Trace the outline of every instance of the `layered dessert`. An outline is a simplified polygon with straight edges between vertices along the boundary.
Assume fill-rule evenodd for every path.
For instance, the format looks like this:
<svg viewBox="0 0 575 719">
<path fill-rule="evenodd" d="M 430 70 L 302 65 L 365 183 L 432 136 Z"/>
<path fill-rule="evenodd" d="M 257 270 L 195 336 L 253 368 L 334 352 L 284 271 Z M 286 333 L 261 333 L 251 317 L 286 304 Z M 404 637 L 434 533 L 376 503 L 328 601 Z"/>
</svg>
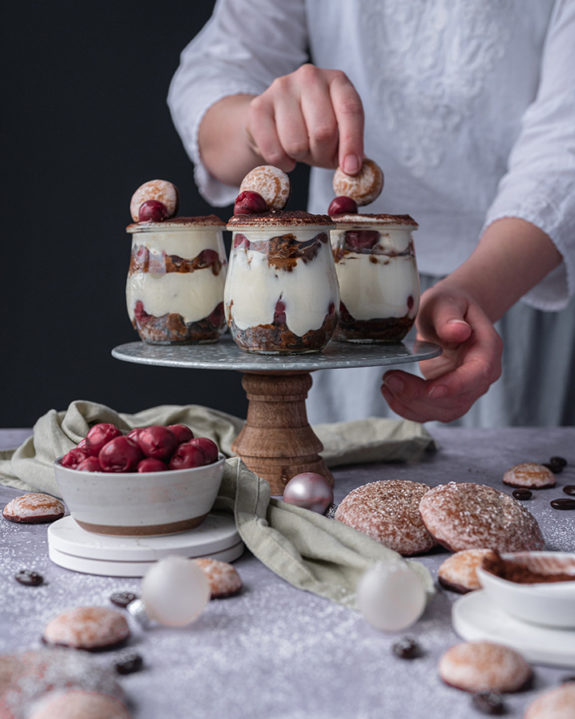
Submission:
<svg viewBox="0 0 575 719">
<path fill-rule="evenodd" d="M 239 347 L 247 351 L 263 353 L 295 353 L 320 351 L 330 339 L 336 326 L 339 301 L 338 285 L 329 237 L 332 222 L 328 216 L 274 209 L 252 214 L 235 214 L 227 225 L 233 234 L 229 270 L 226 283 L 224 300 L 226 319 L 234 340 Z"/>
<path fill-rule="evenodd" d="M 178 344 L 211 343 L 217 341 L 225 328 L 223 296 L 227 264 L 223 239 L 224 223 L 214 215 L 194 217 L 174 217 L 155 221 L 151 220 L 135 222 L 126 228 L 132 236 L 132 249 L 126 288 L 127 309 L 133 325 L 142 340 L 151 344 Z"/>
<path fill-rule="evenodd" d="M 420 293 L 418 274 L 412 236 L 412 232 L 418 228 L 417 224 L 409 215 L 367 214 L 348 213 L 333 216 L 334 226 L 331 232 L 331 240 L 340 291 L 339 322 L 333 338 L 344 341 L 363 343 L 393 343 L 401 341 L 413 325 L 418 310 Z"/>
</svg>

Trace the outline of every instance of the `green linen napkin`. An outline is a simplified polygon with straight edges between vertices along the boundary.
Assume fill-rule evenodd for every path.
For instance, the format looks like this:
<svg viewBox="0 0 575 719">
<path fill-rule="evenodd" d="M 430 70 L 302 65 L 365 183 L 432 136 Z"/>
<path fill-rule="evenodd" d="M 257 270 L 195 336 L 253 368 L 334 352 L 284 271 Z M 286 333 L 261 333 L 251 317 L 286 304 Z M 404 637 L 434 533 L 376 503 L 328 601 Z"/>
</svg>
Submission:
<svg viewBox="0 0 575 719">
<path fill-rule="evenodd" d="M 401 556 L 379 543 L 339 522 L 270 497 L 269 483 L 254 474 L 237 458 L 227 459 L 222 484 L 215 508 L 233 513 L 240 536 L 252 553 L 274 572 L 293 585 L 348 606 L 354 606 L 357 581 L 363 572 L 376 561 L 392 562 L 405 561 Z M 50 410 L 37 421 L 32 435 L 17 450 L 7 450 L 0 453 L 0 483 L 27 491 L 34 490 L 60 495 L 54 478 L 53 461 L 76 445 L 94 423 L 112 422 L 125 432 L 134 427 L 155 424 L 186 423 L 198 435 L 212 438 L 225 454 L 232 455 L 231 444 L 243 425 L 243 421 L 231 415 L 198 406 L 160 406 L 134 414 L 119 413 L 103 405 L 85 401 L 75 401 L 64 411 Z M 323 455 L 328 465 L 357 462 L 419 459 L 424 451 L 435 448 L 433 438 L 417 423 L 380 419 L 359 421 L 314 427 L 325 447 Z M 433 593 L 433 584 L 427 568 L 411 560 L 408 565 L 420 575 L 429 594 Z"/>
</svg>

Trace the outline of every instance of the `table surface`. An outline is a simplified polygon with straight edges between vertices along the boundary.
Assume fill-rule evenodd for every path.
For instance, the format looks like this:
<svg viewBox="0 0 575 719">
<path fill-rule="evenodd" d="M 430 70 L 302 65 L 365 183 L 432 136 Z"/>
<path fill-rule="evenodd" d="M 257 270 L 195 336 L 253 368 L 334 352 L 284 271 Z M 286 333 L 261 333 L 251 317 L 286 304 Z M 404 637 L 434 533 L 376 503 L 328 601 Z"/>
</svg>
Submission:
<svg viewBox="0 0 575 719">
<path fill-rule="evenodd" d="M 232 719 L 357 719 L 455 717 L 482 716 L 471 707 L 470 695 L 445 686 L 437 677 L 438 659 L 445 650 L 460 640 L 453 630 L 450 617 L 452 603 L 460 596 L 440 589 L 418 623 L 400 635 L 379 632 L 368 625 L 359 614 L 327 600 L 291 587 L 247 552 L 235 564 L 245 584 L 242 595 L 210 603 L 197 622 L 184 629 L 155 628 L 145 631 L 136 626 L 129 647 L 143 655 L 147 669 L 120 679 L 129 698 L 135 719 L 188 718 L 193 708 L 196 716 Z M 480 430 L 440 428 L 432 430 L 440 450 L 419 464 L 378 464 L 334 469 L 336 503 L 355 487 L 366 482 L 389 478 L 416 480 L 432 486 L 449 481 L 479 482 L 510 491 L 501 482 L 503 471 L 523 461 L 546 461 L 553 455 L 565 456 L 569 463 L 555 489 L 538 491 L 526 505 L 540 522 L 549 550 L 575 551 L 575 512 L 552 510 L 548 501 L 562 495 L 561 486 L 575 483 L 575 428 Z M 108 606 L 110 593 L 121 590 L 139 591 L 140 580 L 89 576 L 65 570 L 51 563 L 47 556 L 46 525 L 19 525 L 0 520 L 0 599 L 3 605 L 0 620 L 0 654 L 39 647 L 39 638 L 48 620 L 65 609 L 86 604 Z M 557 686 L 569 670 L 535 665 L 535 680 L 532 689 L 505 698 L 509 716 L 521 717 L 527 705 L 540 691 Z M 392 643 L 405 634 L 416 637 L 425 652 L 421 658 L 407 662 L 392 655 Z M 12 576 L 23 567 L 42 572 L 47 583 L 39 588 L 19 585 Z M 0 447 L 16 446 L 30 430 L 0 430 Z M 439 564 L 449 555 L 439 550 L 419 560 L 429 568 L 435 578 Z M 21 492 L 0 486 L 0 506 Z M 112 662 L 114 652 L 95 655 L 94 662 Z"/>
</svg>

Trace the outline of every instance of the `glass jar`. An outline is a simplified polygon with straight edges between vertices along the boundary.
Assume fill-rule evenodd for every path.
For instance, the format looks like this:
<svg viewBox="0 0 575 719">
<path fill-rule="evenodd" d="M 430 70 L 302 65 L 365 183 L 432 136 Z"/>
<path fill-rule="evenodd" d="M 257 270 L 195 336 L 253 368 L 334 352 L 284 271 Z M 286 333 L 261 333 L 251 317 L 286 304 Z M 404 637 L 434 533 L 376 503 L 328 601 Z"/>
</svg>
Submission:
<svg viewBox="0 0 575 719">
<path fill-rule="evenodd" d="M 234 216 L 227 225 L 233 234 L 229 270 L 225 287 L 224 303 L 227 322 L 234 340 L 239 347 L 247 351 L 270 354 L 317 352 L 322 350 L 330 339 L 336 326 L 339 301 L 338 285 L 329 238 L 331 223 L 330 217 L 302 212 L 276 211 L 257 215 Z"/>
<path fill-rule="evenodd" d="M 340 316 L 334 339 L 360 343 L 395 343 L 401 341 L 412 327 L 419 307 L 420 289 L 412 233 L 419 226 L 409 215 L 365 214 L 348 214 L 334 217 L 334 227 L 331 233 L 331 240 L 340 291 Z"/>
<path fill-rule="evenodd" d="M 132 249 L 126 288 L 127 309 L 133 325 L 142 340 L 150 344 L 199 344 L 216 342 L 225 328 L 223 297 L 227 263 L 223 239 L 224 223 L 214 215 L 199 217 L 179 217 L 160 222 L 140 222 L 128 226 L 127 232 L 132 234 Z"/>
</svg>

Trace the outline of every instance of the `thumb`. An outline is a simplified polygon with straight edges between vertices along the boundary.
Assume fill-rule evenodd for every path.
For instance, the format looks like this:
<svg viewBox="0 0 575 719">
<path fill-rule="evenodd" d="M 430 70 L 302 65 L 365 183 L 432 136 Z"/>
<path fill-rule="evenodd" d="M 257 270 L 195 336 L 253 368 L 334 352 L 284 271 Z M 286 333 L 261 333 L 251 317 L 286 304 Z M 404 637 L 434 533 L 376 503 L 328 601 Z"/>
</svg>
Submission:
<svg viewBox="0 0 575 719">
<path fill-rule="evenodd" d="M 466 317 L 468 307 L 467 302 L 463 297 L 439 296 L 429 309 L 426 324 L 438 340 L 444 345 L 458 345 L 468 340 L 472 333 L 472 328 Z"/>
</svg>

